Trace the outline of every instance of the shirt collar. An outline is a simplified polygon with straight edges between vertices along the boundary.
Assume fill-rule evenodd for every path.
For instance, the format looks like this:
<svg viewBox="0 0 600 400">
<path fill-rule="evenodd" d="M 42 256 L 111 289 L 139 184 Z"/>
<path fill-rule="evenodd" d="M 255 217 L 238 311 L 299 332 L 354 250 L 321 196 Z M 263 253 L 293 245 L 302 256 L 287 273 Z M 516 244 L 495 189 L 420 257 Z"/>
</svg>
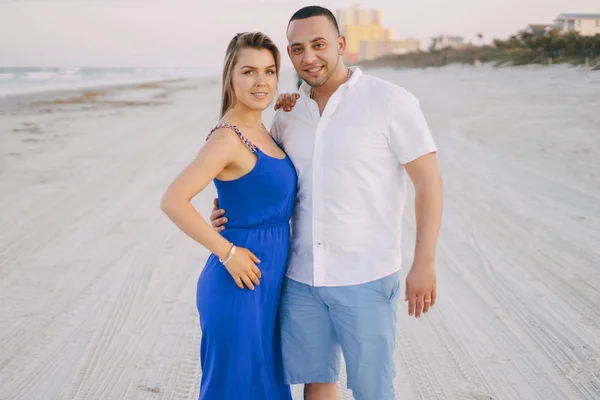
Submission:
<svg viewBox="0 0 600 400">
<path fill-rule="evenodd" d="M 350 90 L 358 81 L 359 81 L 362 75 L 363 74 L 361 69 L 357 66 L 350 67 L 351 71 L 352 69 L 352 75 L 350 78 L 347 83 Z"/>
<path fill-rule="evenodd" d="M 349 80 L 343 84 L 348 84 L 348 89 L 351 89 L 359 80 L 363 74 L 361 69 L 357 66 L 348 67 L 352 70 L 352 74 Z M 306 97 L 310 97 L 311 87 L 304 80 L 299 89 L 300 93 L 305 95 Z"/>
</svg>

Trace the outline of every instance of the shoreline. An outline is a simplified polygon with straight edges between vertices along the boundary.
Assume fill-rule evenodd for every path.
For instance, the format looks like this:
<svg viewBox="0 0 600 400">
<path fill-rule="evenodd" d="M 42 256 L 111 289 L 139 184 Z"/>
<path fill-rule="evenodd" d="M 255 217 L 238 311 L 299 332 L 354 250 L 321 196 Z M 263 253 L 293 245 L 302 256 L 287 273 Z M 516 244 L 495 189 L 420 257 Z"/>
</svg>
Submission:
<svg viewBox="0 0 600 400">
<path fill-rule="evenodd" d="M 450 49 L 435 51 L 423 51 L 401 55 L 391 55 L 372 60 L 359 62 L 359 66 L 367 68 L 378 68 L 411 69 L 435 67 L 443 67 L 449 65 L 456 64 L 477 66 L 483 64 L 490 64 L 498 68 L 524 66 L 530 65 L 549 66 L 565 64 L 575 67 L 583 67 L 591 71 L 600 71 L 600 56 L 593 57 L 577 56 L 552 57 L 527 49 L 497 49 L 491 46 L 476 47 L 474 46 L 463 49 Z"/>
<path fill-rule="evenodd" d="M 17 112 L 25 107 L 33 105 L 39 105 L 87 103 L 91 104 L 96 103 L 101 103 L 103 98 L 128 91 L 132 93 L 136 91 L 141 94 L 143 89 L 148 95 L 151 89 L 155 89 L 157 97 L 160 92 L 168 92 L 179 84 L 183 85 L 188 84 L 193 86 L 203 84 L 212 84 L 218 81 L 218 77 L 195 77 L 191 78 L 180 78 L 161 80 L 151 80 L 138 82 L 99 84 L 93 84 L 72 88 L 50 89 L 46 89 L 16 93 L 9 93 L 0 98 L 0 116 Z M 152 96 L 141 96 L 149 101 Z M 141 97 L 138 95 L 133 98 Z"/>
</svg>

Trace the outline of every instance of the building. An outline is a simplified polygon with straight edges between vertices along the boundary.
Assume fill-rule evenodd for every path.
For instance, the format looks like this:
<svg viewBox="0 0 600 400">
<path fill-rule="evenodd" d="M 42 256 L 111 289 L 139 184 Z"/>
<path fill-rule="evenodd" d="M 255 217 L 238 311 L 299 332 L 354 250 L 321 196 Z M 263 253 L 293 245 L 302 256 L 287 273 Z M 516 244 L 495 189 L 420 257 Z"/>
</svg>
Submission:
<svg viewBox="0 0 600 400">
<path fill-rule="evenodd" d="M 440 50 L 449 48 L 456 49 L 460 49 L 465 48 L 469 46 L 469 44 L 465 42 L 463 36 L 457 36 L 442 35 L 432 38 L 432 42 L 429 49 L 436 50 Z"/>
<path fill-rule="evenodd" d="M 398 40 L 394 40 L 392 30 L 383 27 L 382 22 L 382 11 L 377 9 L 371 10 L 360 9 L 359 5 L 355 5 L 349 8 L 337 10 L 337 19 L 341 32 L 346 38 L 346 44 L 345 61 L 350 64 L 365 60 L 371 60 L 389 54 L 405 53 L 418 50 L 420 45 L 417 40 L 416 47 L 414 41 L 417 39 Z"/>
<path fill-rule="evenodd" d="M 529 24 L 529 25 L 519 33 L 524 34 L 526 34 L 534 36 L 544 36 L 554 29 L 557 29 L 556 25 L 552 24 Z"/>
<path fill-rule="evenodd" d="M 337 15 L 338 22 L 341 32 L 346 38 L 346 48 L 345 57 L 347 62 L 354 63 L 360 60 L 359 51 L 360 53 L 361 42 L 373 42 L 383 40 L 385 33 L 382 24 L 382 14 L 380 10 L 361 10 L 357 4 L 352 7 L 338 10 Z"/>
<path fill-rule="evenodd" d="M 408 39 L 398 40 L 390 39 L 392 40 L 372 41 L 369 42 L 365 41 L 361 42 L 359 50 L 358 57 L 361 60 L 371 60 L 385 55 L 398 54 L 406 54 L 412 52 L 416 52 L 420 50 L 420 40 L 412 38 L 406 38 Z"/>
<path fill-rule="evenodd" d="M 600 14 L 579 14 L 565 13 L 559 15 L 555 20 L 558 31 L 562 34 L 572 31 L 576 31 L 583 36 L 593 36 L 596 34 L 600 34 Z"/>
</svg>

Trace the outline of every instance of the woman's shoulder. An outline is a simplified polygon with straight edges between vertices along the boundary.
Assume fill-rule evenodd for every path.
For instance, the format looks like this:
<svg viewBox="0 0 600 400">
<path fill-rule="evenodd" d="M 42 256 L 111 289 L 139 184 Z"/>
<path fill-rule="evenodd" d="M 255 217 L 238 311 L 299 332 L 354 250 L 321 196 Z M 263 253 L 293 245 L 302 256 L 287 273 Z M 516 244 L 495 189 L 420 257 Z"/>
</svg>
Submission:
<svg viewBox="0 0 600 400">
<path fill-rule="evenodd" d="M 217 126 L 209 131 L 206 137 L 206 140 L 219 141 L 238 141 L 239 143 L 239 138 L 238 133 L 234 130 L 228 127 L 224 126 Z"/>
<path fill-rule="evenodd" d="M 221 122 L 211 130 L 206 139 L 207 141 L 212 139 L 213 140 L 219 141 L 224 145 L 238 145 L 242 144 L 249 148 L 253 151 L 255 151 L 255 147 L 242 133 L 237 126 L 231 123 L 225 122 Z"/>
<path fill-rule="evenodd" d="M 234 122 L 225 120 L 221 120 L 211 129 L 207 136 L 207 140 L 214 135 L 226 137 L 233 137 L 237 136 L 242 138 L 243 136 L 240 130 Z"/>
</svg>

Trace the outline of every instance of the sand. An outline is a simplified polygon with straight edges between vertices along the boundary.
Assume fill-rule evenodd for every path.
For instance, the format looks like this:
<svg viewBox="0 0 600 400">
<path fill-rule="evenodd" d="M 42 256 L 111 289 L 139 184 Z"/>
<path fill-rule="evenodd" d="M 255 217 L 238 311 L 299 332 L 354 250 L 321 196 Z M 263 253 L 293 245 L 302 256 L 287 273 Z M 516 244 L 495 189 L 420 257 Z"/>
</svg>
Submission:
<svg viewBox="0 0 600 400">
<path fill-rule="evenodd" d="M 200 333 L 195 302 L 195 286 L 208 252 L 178 231 L 159 209 L 160 197 L 168 184 L 196 153 L 218 116 L 219 82 L 209 78 L 156 84 L 25 95 L 0 99 L 0 389 L 0 400 L 87 399 L 197 399 L 200 374 L 198 358 Z M 445 213 L 438 251 L 439 301 L 434 311 L 419 320 L 409 319 L 402 302 L 398 315 L 395 387 L 398 399 L 556 400 L 600 398 L 600 116 L 600 75 L 567 68 L 493 70 L 450 67 L 440 70 L 373 72 L 404 85 L 418 95 L 441 150 L 439 157 L 445 183 Z M 409 202 L 404 223 L 406 256 L 402 276 L 407 272 L 414 241 L 413 203 Z M 215 192 L 212 186 L 193 200 L 199 211 L 207 218 Z M 286 76 L 282 91 L 293 89 L 292 76 Z M 342 378 L 343 399 L 352 399 Z M 294 387 L 295 399 L 300 399 L 301 387 Z M 270 124 L 271 112 L 265 114 L 265 124 Z"/>
</svg>

